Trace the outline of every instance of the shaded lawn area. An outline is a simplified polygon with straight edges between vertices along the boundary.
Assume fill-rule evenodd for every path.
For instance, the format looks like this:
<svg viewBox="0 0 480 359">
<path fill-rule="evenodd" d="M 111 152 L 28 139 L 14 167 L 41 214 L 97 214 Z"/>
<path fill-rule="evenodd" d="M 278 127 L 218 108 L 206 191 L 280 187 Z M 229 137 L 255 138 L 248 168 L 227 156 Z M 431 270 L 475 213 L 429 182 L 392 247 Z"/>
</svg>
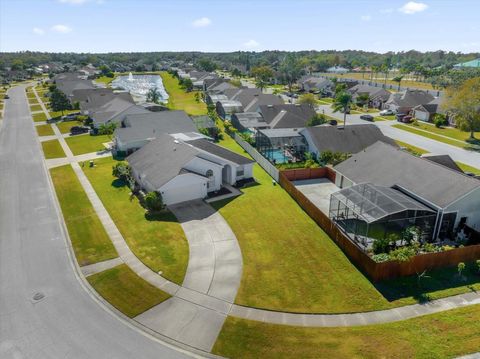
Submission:
<svg viewBox="0 0 480 359">
<path fill-rule="evenodd" d="M 423 131 L 423 130 L 416 128 L 416 126 L 401 124 L 396 124 L 391 126 L 393 127 L 422 136 L 428 138 L 457 147 L 467 149 L 476 150 L 466 142 L 463 143 L 458 141 L 458 140 L 446 138 L 441 136 L 439 136 L 432 132 Z"/>
<path fill-rule="evenodd" d="M 88 277 L 87 280 L 98 293 L 111 304 L 120 311 L 129 317 L 132 318 L 159 304 L 169 298 L 169 295 L 144 280 L 131 270 L 126 264 L 123 264 Z"/>
<path fill-rule="evenodd" d="M 67 121 L 65 122 L 60 122 L 56 123 L 56 125 L 62 134 L 70 133 L 70 129 L 75 126 L 82 126 L 84 122 L 80 121 Z"/>
<path fill-rule="evenodd" d="M 80 266 L 87 265 L 115 258 L 118 256 L 116 251 L 106 232 L 73 170 L 70 165 L 67 165 L 51 169 L 50 172 L 61 207 L 68 231 L 77 260 Z"/>
<path fill-rule="evenodd" d="M 480 305 L 467 307 L 393 323 L 345 328 L 307 328 L 268 324 L 231 317 L 228 317 L 212 351 L 216 354 L 231 358 L 423 358 L 448 358 L 476 352 L 479 348 L 480 322 Z"/>
<path fill-rule="evenodd" d="M 102 144 L 105 143 L 112 142 L 108 135 L 91 135 L 88 134 L 84 135 L 78 135 L 70 137 L 64 138 L 74 155 L 78 155 L 95 152 L 103 151 L 107 148 Z"/>
<path fill-rule="evenodd" d="M 54 135 L 54 132 L 52 127 L 50 124 L 46 124 L 44 125 L 40 125 L 35 127 L 39 136 L 45 136 Z"/>
<path fill-rule="evenodd" d="M 51 140 L 47 141 L 41 143 L 43 149 L 44 155 L 46 159 L 65 157 L 66 156 L 58 140 L 56 138 L 55 140 Z"/>
<path fill-rule="evenodd" d="M 131 198 L 129 188 L 112 176 L 112 166 L 117 162 L 111 158 L 95 159 L 95 168 L 85 167 L 84 171 L 114 221 L 131 249 L 140 260 L 155 272 L 162 271 L 162 276 L 178 284 L 182 283 L 187 268 L 189 253 L 189 247 L 182 228 L 174 216 L 169 212 L 162 213 L 153 218 L 146 216 L 145 210 L 140 205 L 136 197 Z"/>
<path fill-rule="evenodd" d="M 48 106 L 49 113 L 51 118 L 57 118 L 55 117 L 65 116 L 69 114 L 76 113 L 80 112 L 78 111 L 80 110 L 69 110 L 63 111 L 63 113 L 60 111 L 51 111 L 51 110 Z"/>
<path fill-rule="evenodd" d="M 171 109 L 179 110 L 183 110 L 187 113 L 191 115 L 202 115 L 207 114 L 207 109 L 205 103 L 201 101 L 196 103 L 195 96 L 195 92 L 186 92 L 180 88 L 179 83 L 177 79 L 171 75 L 165 72 L 160 73 L 165 88 L 169 96 L 168 102 L 167 106 Z"/>
<path fill-rule="evenodd" d="M 272 179 L 255 163 L 254 176 L 259 185 L 243 189 L 244 195 L 237 198 L 211 203 L 223 215 L 237 236 L 242 252 L 244 265 L 241 283 L 235 302 L 238 304 L 269 309 L 296 312 L 330 313 L 365 311 L 384 309 L 420 302 L 426 297 L 438 298 L 469 291 L 467 286 L 475 282 L 475 277 L 464 283 L 452 280 L 451 271 L 428 274 L 433 278 L 424 280 L 422 288 L 411 284 L 416 282 L 416 277 L 407 279 L 407 284 L 401 281 L 387 281 L 376 287 L 352 264 L 339 248 L 310 218 L 281 187 L 272 185 Z M 238 153 L 245 155 L 244 150 L 226 134 L 220 144 Z"/>
<path fill-rule="evenodd" d="M 42 113 L 33 114 L 32 117 L 34 122 L 42 122 L 47 120 L 47 115 L 46 117 L 45 113 L 41 112 Z"/>
<path fill-rule="evenodd" d="M 42 107 L 38 104 L 34 105 L 30 105 L 30 108 L 31 112 L 38 111 L 42 111 Z"/>
</svg>

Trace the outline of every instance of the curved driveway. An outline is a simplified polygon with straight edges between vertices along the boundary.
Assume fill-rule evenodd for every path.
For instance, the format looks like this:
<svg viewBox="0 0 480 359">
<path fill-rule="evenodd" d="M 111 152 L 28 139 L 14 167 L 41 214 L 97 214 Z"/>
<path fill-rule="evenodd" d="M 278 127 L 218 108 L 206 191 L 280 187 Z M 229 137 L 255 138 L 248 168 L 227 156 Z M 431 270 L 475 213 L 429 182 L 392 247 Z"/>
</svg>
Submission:
<svg viewBox="0 0 480 359">
<path fill-rule="evenodd" d="M 0 134 L 0 358 L 179 358 L 187 356 L 186 352 L 180 352 L 174 347 L 141 333 L 139 329 L 115 316 L 93 298 L 78 278 L 70 259 L 70 252 L 50 185 L 26 100 L 25 89 L 21 86 L 9 90 L 10 99 L 6 101 L 5 115 Z"/>
</svg>

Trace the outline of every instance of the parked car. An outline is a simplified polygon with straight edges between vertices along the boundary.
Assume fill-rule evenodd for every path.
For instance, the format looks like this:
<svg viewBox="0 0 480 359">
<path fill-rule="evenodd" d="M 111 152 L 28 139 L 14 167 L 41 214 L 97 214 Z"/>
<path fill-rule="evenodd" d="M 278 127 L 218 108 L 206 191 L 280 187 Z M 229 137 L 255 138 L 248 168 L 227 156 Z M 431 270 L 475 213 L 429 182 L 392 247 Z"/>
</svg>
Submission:
<svg viewBox="0 0 480 359">
<path fill-rule="evenodd" d="M 382 116 L 396 115 L 395 114 L 395 112 L 394 111 L 389 109 L 387 109 L 380 111 L 379 115 L 380 114 Z"/>
<path fill-rule="evenodd" d="M 9 96 L 6 94 L 4 97 L 4 99 L 9 99 Z"/>
<path fill-rule="evenodd" d="M 332 119 L 332 120 L 329 121 L 329 124 L 333 126 L 336 126 L 338 124 L 337 120 Z"/>
<path fill-rule="evenodd" d="M 71 135 L 76 135 L 80 134 L 87 133 L 90 131 L 90 128 L 85 126 L 72 126 L 70 130 Z"/>
<path fill-rule="evenodd" d="M 409 115 L 408 116 L 404 116 L 401 121 L 401 122 L 405 123 L 409 123 L 412 122 L 413 117 Z"/>
<path fill-rule="evenodd" d="M 372 122 L 374 121 L 374 119 L 372 115 L 364 114 L 365 115 L 361 115 L 360 118 L 360 119 Z"/>
<path fill-rule="evenodd" d="M 398 122 L 402 122 L 403 117 L 407 116 L 407 114 L 403 113 L 399 113 L 397 114 L 396 115 L 396 119 Z"/>
</svg>

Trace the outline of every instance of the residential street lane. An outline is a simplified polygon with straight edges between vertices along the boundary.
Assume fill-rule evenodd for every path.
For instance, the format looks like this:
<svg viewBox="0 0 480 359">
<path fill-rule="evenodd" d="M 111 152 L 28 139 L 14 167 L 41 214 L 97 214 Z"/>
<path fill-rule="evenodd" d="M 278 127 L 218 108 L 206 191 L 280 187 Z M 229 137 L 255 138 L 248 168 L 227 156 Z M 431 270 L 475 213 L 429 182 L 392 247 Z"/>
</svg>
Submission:
<svg viewBox="0 0 480 359">
<path fill-rule="evenodd" d="M 23 86 L 9 90 L 10 99 L 6 101 L 5 117 L 0 132 L 0 358 L 187 358 L 186 352 L 180 352 L 171 346 L 144 335 L 137 329 L 111 314 L 93 299 L 77 278 L 70 259 L 66 240 L 46 173 L 40 148 L 30 116 Z"/>
</svg>

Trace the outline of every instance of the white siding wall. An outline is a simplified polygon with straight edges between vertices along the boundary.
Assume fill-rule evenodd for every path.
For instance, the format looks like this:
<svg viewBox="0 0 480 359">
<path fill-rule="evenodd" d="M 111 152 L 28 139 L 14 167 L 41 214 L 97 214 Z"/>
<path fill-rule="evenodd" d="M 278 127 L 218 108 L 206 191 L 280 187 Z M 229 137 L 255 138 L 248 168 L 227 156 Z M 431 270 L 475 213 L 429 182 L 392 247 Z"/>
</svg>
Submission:
<svg viewBox="0 0 480 359">
<path fill-rule="evenodd" d="M 200 158 L 196 157 L 186 164 L 184 167 L 186 169 L 199 174 L 205 177 L 208 170 L 212 170 L 214 174 L 214 185 L 209 187 L 208 191 L 215 191 L 220 189 L 222 182 L 222 170 L 223 166 Z"/>
<path fill-rule="evenodd" d="M 353 182 L 348 179 L 338 172 L 336 172 L 335 185 L 340 188 L 347 188 L 352 186 L 353 184 Z"/>
<path fill-rule="evenodd" d="M 207 180 L 197 175 L 187 173 L 187 174 L 178 175 L 159 189 L 165 205 L 169 205 L 181 202 L 207 197 Z"/>
<path fill-rule="evenodd" d="M 478 188 L 472 192 L 468 195 L 460 199 L 454 203 L 444 209 L 444 213 L 453 212 L 458 211 L 456 220 L 455 227 L 459 224 L 460 219 L 463 217 L 467 217 L 467 221 L 466 224 L 470 227 L 480 232 L 480 188 Z"/>
</svg>

